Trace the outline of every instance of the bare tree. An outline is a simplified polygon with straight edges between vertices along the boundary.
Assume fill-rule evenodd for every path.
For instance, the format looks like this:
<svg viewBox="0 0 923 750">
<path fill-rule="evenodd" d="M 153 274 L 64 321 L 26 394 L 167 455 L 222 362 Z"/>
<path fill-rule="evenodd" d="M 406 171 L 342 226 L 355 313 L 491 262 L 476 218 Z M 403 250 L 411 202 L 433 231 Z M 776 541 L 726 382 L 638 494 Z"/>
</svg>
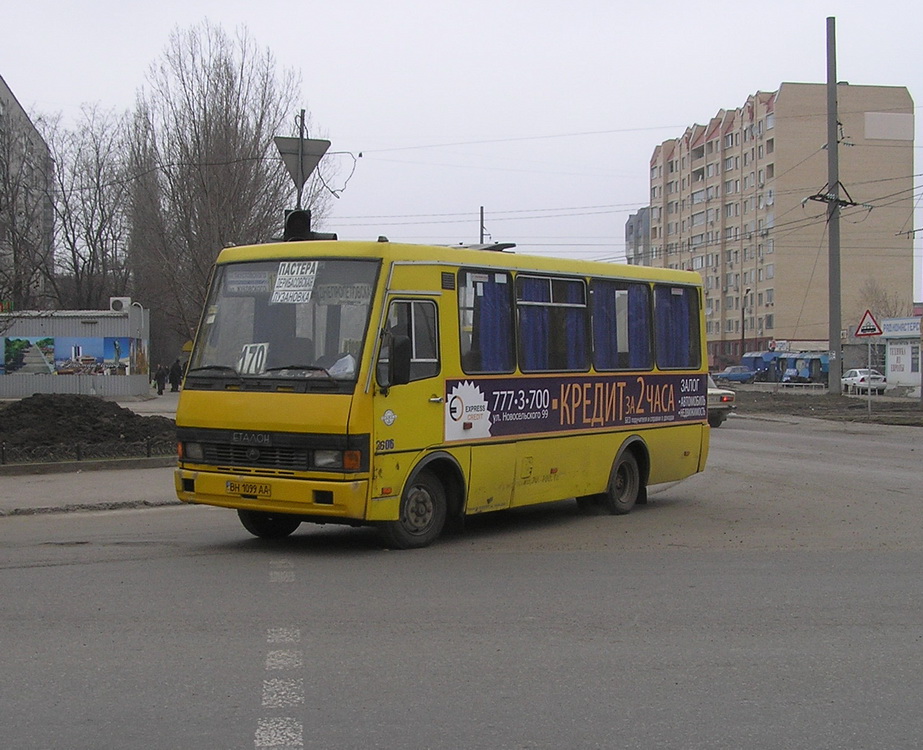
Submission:
<svg viewBox="0 0 923 750">
<path fill-rule="evenodd" d="M 85 107 L 74 129 L 62 128 L 59 121 L 52 123 L 47 135 L 56 164 L 54 197 L 56 262 L 53 273 L 47 273 L 46 284 L 52 290 L 60 307 L 67 309 L 99 309 L 104 307 L 109 296 L 125 294 L 129 282 L 127 252 L 129 229 L 128 197 L 130 184 L 127 173 L 126 128 L 123 118 L 95 107 Z"/>
<path fill-rule="evenodd" d="M 52 219 L 49 201 L 50 185 L 54 166 L 45 143 L 36 127 L 15 100 L 0 101 L 0 301 L 4 309 L 19 310 L 43 307 L 45 303 L 42 280 L 45 271 L 51 268 L 53 259 L 51 237 Z"/>
<path fill-rule="evenodd" d="M 189 30 L 173 32 L 160 60 L 152 66 L 138 98 L 132 129 L 132 163 L 137 178 L 132 189 L 132 267 L 135 274 L 135 295 L 152 309 L 152 330 L 162 321 L 184 339 L 193 336 L 213 260 L 223 246 L 262 242 L 279 233 L 284 209 L 291 206 L 294 187 L 275 151 L 272 136 L 291 132 L 301 82 L 293 71 L 279 74 L 271 52 L 259 49 L 244 29 L 231 37 L 219 27 L 206 22 Z M 325 203 L 317 189 L 307 192 L 316 216 L 322 219 Z"/>
<path fill-rule="evenodd" d="M 906 315 L 910 306 L 907 301 L 902 299 L 895 293 L 890 293 L 873 278 L 869 276 L 858 289 L 861 306 L 865 309 L 871 310 L 877 319 L 894 318 Z M 857 312 L 857 319 L 861 313 Z"/>
</svg>

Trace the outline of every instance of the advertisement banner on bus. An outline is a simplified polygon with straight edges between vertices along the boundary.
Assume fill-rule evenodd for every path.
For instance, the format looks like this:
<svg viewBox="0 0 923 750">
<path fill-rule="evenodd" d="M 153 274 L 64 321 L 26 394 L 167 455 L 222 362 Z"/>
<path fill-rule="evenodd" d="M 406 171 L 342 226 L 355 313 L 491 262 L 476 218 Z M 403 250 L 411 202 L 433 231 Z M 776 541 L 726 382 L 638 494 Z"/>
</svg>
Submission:
<svg viewBox="0 0 923 750">
<path fill-rule="evenodd" d="M 657 374 L 646 373 L 628 376 L 549 377 L 496 379 L 472 378 L 446 381 L 445 414 L 445 440 L 451 441 L 580 430 L 589 430 L 702 421 L 706 419 L 707 386 L 705 375 Z"/>
</svg>

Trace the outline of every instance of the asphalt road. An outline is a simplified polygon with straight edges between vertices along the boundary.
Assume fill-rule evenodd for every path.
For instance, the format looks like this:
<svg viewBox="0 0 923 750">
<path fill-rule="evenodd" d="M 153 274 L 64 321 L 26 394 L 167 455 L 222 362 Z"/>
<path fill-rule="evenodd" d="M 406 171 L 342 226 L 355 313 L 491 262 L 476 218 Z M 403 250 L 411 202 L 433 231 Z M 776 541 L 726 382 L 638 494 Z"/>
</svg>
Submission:
<svg viewBox="0 0 923 750">
<path fill-rule="evenodd" d="M 923 515 L 919 488 L 923 430 L 800 420 L 767 421 L 735 418 L 713 433 L 711 461 L 706 473 L 654 495 L 650 504 L 625 517 L 581 516 L 572 502 L 478 519 L 426 551 L 386 552 L 369 530 L 305 526 L 281 545 L 249 538 L 230 511 L 195 507 L 0 517 L 0 732 L 5 748 L 911 748 L 923 738 L 923 579 Z"/>
</svg>

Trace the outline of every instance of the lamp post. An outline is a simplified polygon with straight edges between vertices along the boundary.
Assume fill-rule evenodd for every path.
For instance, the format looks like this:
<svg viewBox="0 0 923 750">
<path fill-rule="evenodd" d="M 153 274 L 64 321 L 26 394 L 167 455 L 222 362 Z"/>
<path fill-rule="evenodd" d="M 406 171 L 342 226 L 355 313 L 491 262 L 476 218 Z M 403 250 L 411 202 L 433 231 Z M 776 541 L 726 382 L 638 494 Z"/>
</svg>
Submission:
<svg viewBox="0 0 923 750">
<path fill-rule="evenodd" d="M 745 309 L 747 294 L 748 296 L 752 288 L 746 287 L 742 295 L 740 301 L 741 316 L 740 337 L 740 351 L 741 363 L 745 352 Z"/>
</svg>

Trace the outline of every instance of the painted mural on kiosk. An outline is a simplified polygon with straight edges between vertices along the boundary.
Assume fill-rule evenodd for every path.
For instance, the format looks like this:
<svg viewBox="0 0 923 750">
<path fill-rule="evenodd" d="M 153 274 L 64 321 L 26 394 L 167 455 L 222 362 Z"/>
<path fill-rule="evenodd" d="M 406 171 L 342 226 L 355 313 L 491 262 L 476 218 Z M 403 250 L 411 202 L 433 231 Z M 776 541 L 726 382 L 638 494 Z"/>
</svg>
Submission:
<svg viewBox="0 0 923 750">
<path fill-rule="evenodd" d="M 107 375 L 120 376 L 147 373 L 147 356 L 141 339 L 126 337 L 1 337 L 3 356 L 0 366 L 0 375 L 54 374 L 59 375 Z"/>
</svg>

